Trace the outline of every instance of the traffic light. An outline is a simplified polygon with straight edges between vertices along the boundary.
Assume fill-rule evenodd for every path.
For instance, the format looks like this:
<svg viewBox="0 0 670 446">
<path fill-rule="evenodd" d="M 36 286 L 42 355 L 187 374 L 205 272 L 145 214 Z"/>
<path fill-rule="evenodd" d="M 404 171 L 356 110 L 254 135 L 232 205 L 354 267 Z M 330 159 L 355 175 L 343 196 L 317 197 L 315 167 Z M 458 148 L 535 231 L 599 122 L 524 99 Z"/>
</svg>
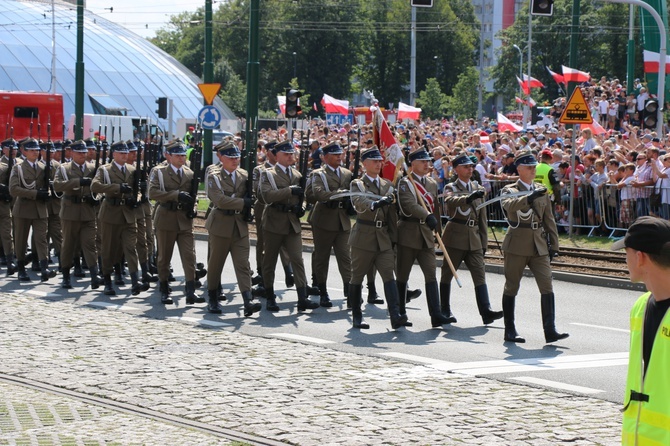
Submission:
<svg viewBox="0 0 670 446">
<path fill-rule="evenodd" d="M 410 3 L 412 7 L 432 7 L 433 5 L 433 0 L 410 0 Z"/>
<path fill-rule="evenodd" d="M 644 127 L 649 128 L 656 128 L 658 120 L 658 113 L 659 105 L 658 100 L 654 99 L 648 99 L 645 104 L 644 111 Z"/>
<path fill-rule="evenodd" d="M 167 108 L 168 98 L 166 97 L 160 97 L 155 101 L 158 105 L 158 109 L 156 111 L 158 117 L 162 119 L 166 119 L 167 117 Z"/>
<path fill-rule="evenodd" d="M 552 16 L 553 14 L 553 8 L 554 0 L 531 0 L 531 15 Z"/>
<path fill-rule="evenodd" d="M 298 105 L 299 98 L 303 95 L 298 89 L 286 88 L 286 118 L 296 118 L 302 112 L 299 103 Z"/>
<path fill-rule="evenodd" d="M 543 118 L 539 117 L 540 111 L 537 106 L 533 106 L 531 109 L 531 125 L 534 125 Z"/>
</svg>

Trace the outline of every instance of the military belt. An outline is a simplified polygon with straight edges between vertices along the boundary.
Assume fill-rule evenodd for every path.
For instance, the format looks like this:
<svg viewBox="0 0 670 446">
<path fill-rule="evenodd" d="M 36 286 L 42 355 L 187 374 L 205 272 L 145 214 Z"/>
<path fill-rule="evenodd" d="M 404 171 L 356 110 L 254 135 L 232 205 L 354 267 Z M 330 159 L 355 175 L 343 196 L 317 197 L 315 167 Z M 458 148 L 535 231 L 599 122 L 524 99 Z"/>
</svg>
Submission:
<svg viewBox="0 0 670 446">
<path fill-rule="evenodd" d="M 454 218 L 454 219 L 449 220 L 449 222 L 453 222 L 459 224 L 465 225 L 469 227 L 478 227 L 478 225 L 476 221 L 471 219 L 458 219 Z"/>
<path fill-rule="evenodd" d="M 327 208 L 332 209 L 343 209 L 346 207 L 346 203 L 342 201 L 331 200 L 333 201 L 322 202 Z"/>
<path fill-rule="evenodd" d="M 107 197 L 106 196 L 105 201 L 112 205 L 117 206 L 123 206 L 127 204 L 127 200 L 124 198 Z"/>
<path fill-rule="evenodd" d="M 67 200 L 71 201 L 75 204 L 85 203 L 89 203 L 95 201 L 92 197 L 86 196 L 78 196 L 64 195 L 63 198 Z"/>
<path fill-rule="evenodd" d="M 224 215 L 229 216 L 237 215 L 241 214 L 241 211 L 237 210 L 226 210 L 218 208 L 215 208 L 215 210 L 216 210 L 224 214 Z"/>
<path fill-rule="evenodd" d="M 526 223 L 511 221 L 509 221 L 509 226 L 512 228 L 517 228 L 515 227 L 530 229 L 536 230 L 540 228 L 539 222 L 534 221 L 531 223 Z"/>
<path fill-rule="evenodd" d="M 400 216 L 400 219 L 403 221 L 412 222 L 414 223 L 425 224 L 425 221 L 426 220 L 413 217 L 410 217 Z"/>
<path fill-rule="evenodd" d="M 174 202 L 170 201 L 172 202 L 164 202 L 160 203 L 160 206 L 170 211 L 179 211 L 185 209 L 184 204 L 178 202 Z"/>
<path fill-rule="evenodd" d="M 288 205 L 276 203 L 274 203 L 269 206 L 276 209 L 277 209 L 282 212 L 289 213 L 296 213 L 297 207 L 298 206 L 292 205 Z"/>
<path fill-rule="evenodd" d="M 377 228 L 381 228 L 385 226 L 386 226 L 386 222 L 382 221 L 372 220 L 374 221 L 368 220 L 357 219 L 356 222 L 363 225 L 374 226 Z"/>
</svg>

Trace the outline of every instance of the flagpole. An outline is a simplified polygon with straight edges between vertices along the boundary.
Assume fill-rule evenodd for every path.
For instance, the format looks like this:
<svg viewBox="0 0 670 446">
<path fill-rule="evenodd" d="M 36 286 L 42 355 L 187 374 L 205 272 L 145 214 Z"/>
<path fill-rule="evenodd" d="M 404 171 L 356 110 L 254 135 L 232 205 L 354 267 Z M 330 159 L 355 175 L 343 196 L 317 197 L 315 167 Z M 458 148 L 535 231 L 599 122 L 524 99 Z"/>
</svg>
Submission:
<svg viewBox="0 0 670 446">
<path fill-rule="evenodd" d="M 531 2 L 529 2 L 528 13 L 528 44 L 527 67 L 528 76 L 527 83 L 527 101 L 524 107 L 523 122 L 523 127 L 525 131 L 531 122 L 531 114 L 529 106 L 530 102 L 531 86 L 531 70 L 532 62 L 531 58 L 532 36 L 532 21 L 531 6 Z"/>
</svg>

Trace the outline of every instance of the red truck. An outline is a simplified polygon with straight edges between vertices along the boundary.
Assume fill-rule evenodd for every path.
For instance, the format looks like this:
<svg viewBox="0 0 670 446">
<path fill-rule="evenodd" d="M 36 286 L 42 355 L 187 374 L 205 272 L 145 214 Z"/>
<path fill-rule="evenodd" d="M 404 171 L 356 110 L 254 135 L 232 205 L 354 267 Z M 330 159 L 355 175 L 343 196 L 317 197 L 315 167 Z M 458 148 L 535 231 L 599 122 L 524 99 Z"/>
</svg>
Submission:
<svg viewBox="0 0 670 446">
<path fill-rule="evenodd" d="M 50 136 L 52 140 L 62 140 L 64 129 L 64 116 L 63 95 L 57 94 L 34 92 L 0 91 L 0 134 L 3 140 L 10 137 L 19 140 L 31 136 L 37 139 L 48 140 L 47 127 L 50 122 Z"/>
</svg>

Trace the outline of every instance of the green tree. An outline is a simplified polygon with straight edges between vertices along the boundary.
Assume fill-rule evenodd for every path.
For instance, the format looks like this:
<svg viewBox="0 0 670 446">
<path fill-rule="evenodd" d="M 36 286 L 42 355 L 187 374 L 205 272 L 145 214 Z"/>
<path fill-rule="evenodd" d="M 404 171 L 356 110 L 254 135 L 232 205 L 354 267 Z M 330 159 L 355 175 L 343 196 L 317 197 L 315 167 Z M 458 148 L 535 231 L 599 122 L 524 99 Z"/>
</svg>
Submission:
<svg viewBox="0 0 670 446">
<path fill-rule="evenodd" d="M 448 99 L 448 108 L 450 113 L 455 115 L 459 119 L 473 118 L 477 116 L 478 106 L 478 94 L 479 74 L 476 68 L 470 67 L 458 76 L 458 81 L 453 90 L 453 94 Z"/>
<path fill-rule="evenodd" d="M 445 115 L 448 103 L 448 96 L 442 92 L 439 84 L 435 78 L 429 78 L 426 83 L 426 88 L 419 93 L 419 97 L 417 99 L 417 105 L 422 108 L 422 114 L 424 118 L 439 119 Z"/>
</svg>

